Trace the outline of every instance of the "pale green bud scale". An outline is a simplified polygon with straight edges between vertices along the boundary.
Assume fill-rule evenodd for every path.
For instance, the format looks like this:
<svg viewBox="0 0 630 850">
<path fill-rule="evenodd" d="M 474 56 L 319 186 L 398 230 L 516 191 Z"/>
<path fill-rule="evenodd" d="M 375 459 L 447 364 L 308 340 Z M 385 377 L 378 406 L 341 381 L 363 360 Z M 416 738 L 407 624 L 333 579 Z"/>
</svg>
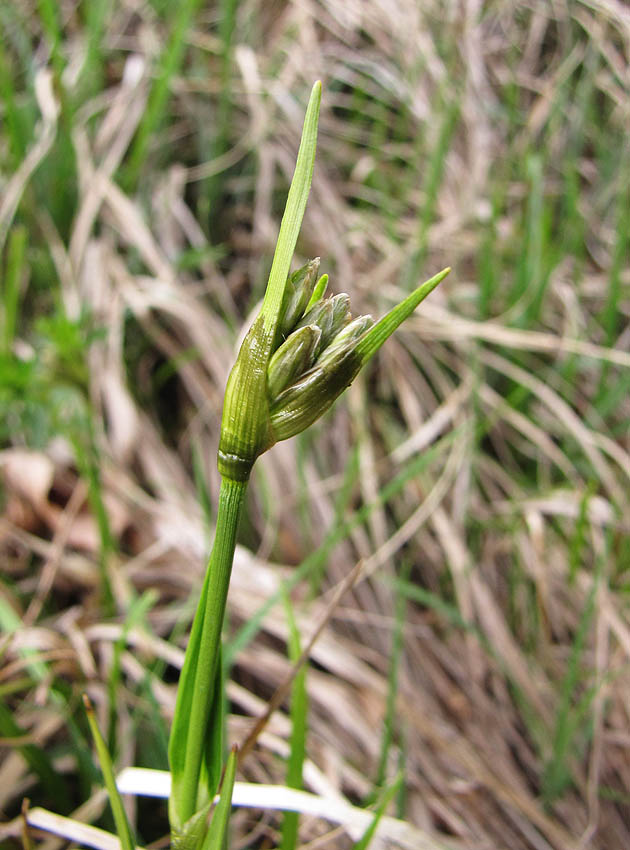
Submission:
<svg viewBox="0 0 630 850">
<path fill-rule="evenodd" d="M 340 293 L 332 298 L 333 318 L 329 338 L 322 346 L 323 351 L 337 334 L 340 331 L 349 323 L 351 317 L 350 310 L 350 301 L 349 296 L 345 293 Z"/>
<path fill-rule="evenodd" d="M 298 328 L 307 325 L 317 325 L 321 330 L 321 337 L 316 352 L 316 357 L 325 349 L 336 334 L 349 320 L 350 316 L 349 307 L 349 298 L 344 292 L 334 297 L 319 301 L 309 310 L 298 324 Z"/>
<path fill-rule="evenodd" d="M 351 321 L 339 330 L 330 343 L 317 360 L 317 365 L 321 367 L 327 366 L 337 358 L 344 355 L 346 351 L 355 346 L 364 333 L 374 324 L 372 317 L 368 315 L 360 316 Z"/>
<path fill-rule="evenodd" d="M 295 327 L 304 314 L 313 292 L 316 284 L 320 261 L 319 257 L 315 258 L 289 276 L 286 286 L 281 314 L 281 319 L 278 326 L 280 339 L 287 336 Z"/>
<path fill-rule="evenodd" d="M 352 349 L 325 368 L 321 368 L 317 363 L 298 381 L 285 390 L 271 406 L 271 427 L 277 441 L 287 439 L 301 432 L 326 412 L 336 399 L 352 382 L 362 367 L 362 362 Z"/>
<path fill-rule="evenodd" d="M 330 330 L 332 326 L 333 318 L 333 311 L 331 299 L 326 299 L 320 301 L 306 313 L 298 324 L 296 329 L 309 325 L 314 325 L 320 328 L 321 335 L 316 352 L 316 357 L 326 342 L 330 340 Z"/>
<path fill-rule="evenodd" d="M 283 344 L 279 347 L 270 360 L 267 372 L 267 379 L 268 395 L 271 402 L 279 396 L 281 392 L 289 386 L 309 369 L 315 358 L 315 352 L 321 336 L 321 331 L 316 325 L 308 325 L 293 332 Z"/>
</svg>

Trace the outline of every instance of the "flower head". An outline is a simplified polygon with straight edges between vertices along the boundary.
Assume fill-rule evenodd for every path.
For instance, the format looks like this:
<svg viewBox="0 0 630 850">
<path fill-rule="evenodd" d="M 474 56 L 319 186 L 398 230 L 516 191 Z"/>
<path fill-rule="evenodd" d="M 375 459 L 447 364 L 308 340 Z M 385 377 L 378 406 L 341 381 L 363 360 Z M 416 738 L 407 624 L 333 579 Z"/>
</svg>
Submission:
<svg viewBox="0 0 630 850">
<path fill-rule="evenodd" d="M 348 295 L 342 293 L 331 298 L 324 298 L 328 275 L 318 276 L 319 258 L 312 260 L 293 273 L 289 272 L 312 180 L 322 83 L 316 81 L 309 100 L 296 165 L 287 200 L 261 311 L 244 340 L 226 386 L 218 456 L 219 470 L 223 478 L 246 482 L 256 458 L 279 440 L 286 439 L 302 431 L 323 414 L 354 379 L 362 367 L 397 327 L 451 270 L 445 269 L 417 289 L 374 325 L 369 315 L 351 319 Z"/>
<path fill-rule="evenodd" d="M 257 456 L 277 442 L 298 434 L 319 418 L 352 382 L 367 361 L 399 325 L 451 270 L 447 268 L 421 286 L 375 324 L 370 316 L 351 317 L 349 297 L 345 293 L 323 298 L 327 277 L 323 276 L 316 281 L 319 265 L 319 257 L 290 275 L 287 281 L 272 344 L 265 340 L 262 314 L 257 318 L 244 341 L 228 382 L 225 401 L 219 450 L 219 467 L 222 474 L 236 480 L 246 480 Z"/>
</svg>

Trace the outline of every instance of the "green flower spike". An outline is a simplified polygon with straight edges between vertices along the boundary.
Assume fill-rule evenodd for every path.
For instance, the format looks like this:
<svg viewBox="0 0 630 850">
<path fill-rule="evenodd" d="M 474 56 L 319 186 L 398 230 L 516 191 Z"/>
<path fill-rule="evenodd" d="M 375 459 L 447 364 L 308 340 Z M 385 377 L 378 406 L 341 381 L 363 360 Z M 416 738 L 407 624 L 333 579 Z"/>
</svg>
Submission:
<svg viewBox="0 0 630 850">
<path fill-rule="evenodd" d="M 342 294 L 324 299 L 328 278 L 325 274 L 318 279 L 319 259 L 312 260 L 293 274 L 289 272 L 310 188 L 315 154 L 321 87 L 319 81 L 313 88 L 306 114 L 299 151 L 261 311 L 249 330 L 227 381 L 218 454 L 221 483 L 215 538 L 181 673 L 169 746 L 172 788 L 169 806 L 172 846 L 177 850 L 209 850 L 213 841 L 206 822 L 222 771 L 222 730 L 224 726 L 221 667 L 221 634 L 240 514 L 251 469 L 257 457 L 278 441 L 298 434 L 323 414 L 394 331 L 451 270 L 446 268 L 421 286 L 374 324 L 369 315 L 351 319 L 348 295 Z"/>
<path fill-rule="evenodd" d="M 443 280 L 451 269 L 445 269 L 422 285 L 374 325 L 370 316 L 361 316 L 351 321 L 348 296 L 344 293 L 317 301 L 303 316 L 295 306 L 308 303 L 312 287 L 310 277 L 304 270 L 317 268 L 319 261 L 314 259 L 289 279 L 291 312 L 286 311 L 282 325 L 286 340 L 268 356 L 260 347 L 258 337 L 250 332 L 242 347 L 230 379 L 230 393 L 226 395 L 220 449 L 220 469 L 223 474 L 236 478 L 248 472 L 255 457 L 277 442 L 298 434 L 321 416 L 350 384 L 364 365 L 424 298 Z M 246 406 L 255 418 L 256 426 L 239 435 L 234 433 L 233 425 L 238 419 L 238 411 Z M 265 395 L 255 397 L 259 406 L 253 411 L 251 386 L 257 385 L 257 374 L 267 374 L 267 390 Z M 253 441 L 252 436 L 264 435 L 258 444 Z M 298 275 L 298 287 L 291 283 Z"/>
</svg>

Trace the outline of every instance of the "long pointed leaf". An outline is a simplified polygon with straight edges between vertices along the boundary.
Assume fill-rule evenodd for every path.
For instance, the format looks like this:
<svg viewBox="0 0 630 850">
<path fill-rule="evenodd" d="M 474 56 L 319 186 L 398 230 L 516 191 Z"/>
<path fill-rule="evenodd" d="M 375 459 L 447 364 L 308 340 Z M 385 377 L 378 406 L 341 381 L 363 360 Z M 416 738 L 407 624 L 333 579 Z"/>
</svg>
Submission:
<svg viewBox="0 0 630 850">
<path fill-rule="evenodd" d="M 83 698 L 88 721 L 97 752 L 104 780 L 108 793 L 118 836 L 123 850 L 135 850 L 135 841 L 123 804 L 122 798 L 118 790 L 110 756 L 96 720 L 92 704 L 85 693 Z"/>
<path fill-rule="evenodd" d="M 232 797 L 234 785 L 237 761 L 237 748 L 235 747 L 230 751 L 220 792 L 220 798 L 213 813 L 209 828 L 200 850 L 223 850 L 228 829 L 232 805 Z"/>
<path fill-rule="evenodd" d="M 393 784 L 388 788 L 383 797 L 374 814 L 374 818 L 360 839 L 353 846 L 352 850 L 367 850 L 377 830 L 380 821 L 384 814 L 388 804 L 395 796 L 402 782 L 402 774 L 399 774 Z"/>
<path fill-rule="evenodd" d="M 222 711 L 222 700 L 217 699 L 217 680 L 221 650 L 221 633 L 239 517 L 246 485 L 240 482 L 228 482 L 224 480 L 222 484 L 215 540 L 181 674 L 169 746 L 169 757 L 173 782 L 172 794 L 169 803 L 169 817 L 172 831 L 181 832 L 185 824 L 215 795 L 216 785 L 208 787 L 207 780 L 219 775 L 222 760 L 215 734 L 219 720 L 216 713 Z"/>
<path fill-rule="evenodd" d="M 274 336 L 290 266 L 305 210 L 312 179 L 316 149 L 318 123 L 321 98 L 321 82 L 317 81 L 313 86 L 304 122 L 303 130 L 294 173 L 280 229 L 266 291 L 261 312 L 264 318 L 266 329 Z"/>
<path fill-rule="evenodd" d="M 377 351 L 389 337 L 416 308 L 439 284 L 451 271 L 450 267 L 444 269 L 425 282 L 415 290 L 411 294 L 379 320 L 361 339 L 355 349 L 365 363 Z"/>
<path fill-rule="evenodd" d="M 287 768 L 287 786 L 298 790 L 302 789 L 302 778 L 303 766 L 306 753 L 306 732 L 308 709 L 308 697 L 306 687 L 306 664 L 296 674 L 291 693 L 291 720 L 290 753 Z M 285 608 L 290 631 L 289 640 L 289 656 L 293 665 L 297 665 L 302 654 L 300 636 L 288 593 L 285 593 Z M 285 812 L 282 827 L 282 850 L 295 850 L 298 836 L 299 816 L 298 812 Z"/>
</svg>

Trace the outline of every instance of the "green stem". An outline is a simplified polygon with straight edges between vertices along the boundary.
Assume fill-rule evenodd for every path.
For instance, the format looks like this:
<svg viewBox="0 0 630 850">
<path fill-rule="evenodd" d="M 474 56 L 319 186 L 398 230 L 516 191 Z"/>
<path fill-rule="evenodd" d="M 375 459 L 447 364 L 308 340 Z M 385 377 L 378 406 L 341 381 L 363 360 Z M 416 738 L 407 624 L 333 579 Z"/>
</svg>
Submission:
<svg viewBox="0 0 630 850">
<path fill-rule="evenodd" d="M 208 579 L 209 591 L 206 596 L 201 641 L 196 670 L 194 696 L 190 721 L 191 733 L 188 740 L 186 759 L 187 768 L 184 772 L 184 784 L 192 792 L 189 798 L 192 806 L 191 815 L 196 811 L 195 793 L 198 783 L 206 729 L 205 722 L 210 713 L 218 662 L 224 616 L 236 542 L 237 529 L 246 488 L 246 483 L 223 478 L 221 485 L 215 540 L 208 567 Z"/>
<path fill-rule="evenodd" d="M 199 789 L 202 766 L 208 747 L 208 719 L 217 707 L 212 705 L 220 652 L 222 628 L 236 541 L 236 535 L 247 484 L 223 477 L 220 492 L 215 539 L 198 608 L 195 617 L 178 690 L 174 721 L 169 746 L 172 775 L 181 775 L 181 780 L 173 790 L 171 803 L 179 823 L 183 825 L 199 808 L 198 793 L 208 789 Z"/>
</svg>

